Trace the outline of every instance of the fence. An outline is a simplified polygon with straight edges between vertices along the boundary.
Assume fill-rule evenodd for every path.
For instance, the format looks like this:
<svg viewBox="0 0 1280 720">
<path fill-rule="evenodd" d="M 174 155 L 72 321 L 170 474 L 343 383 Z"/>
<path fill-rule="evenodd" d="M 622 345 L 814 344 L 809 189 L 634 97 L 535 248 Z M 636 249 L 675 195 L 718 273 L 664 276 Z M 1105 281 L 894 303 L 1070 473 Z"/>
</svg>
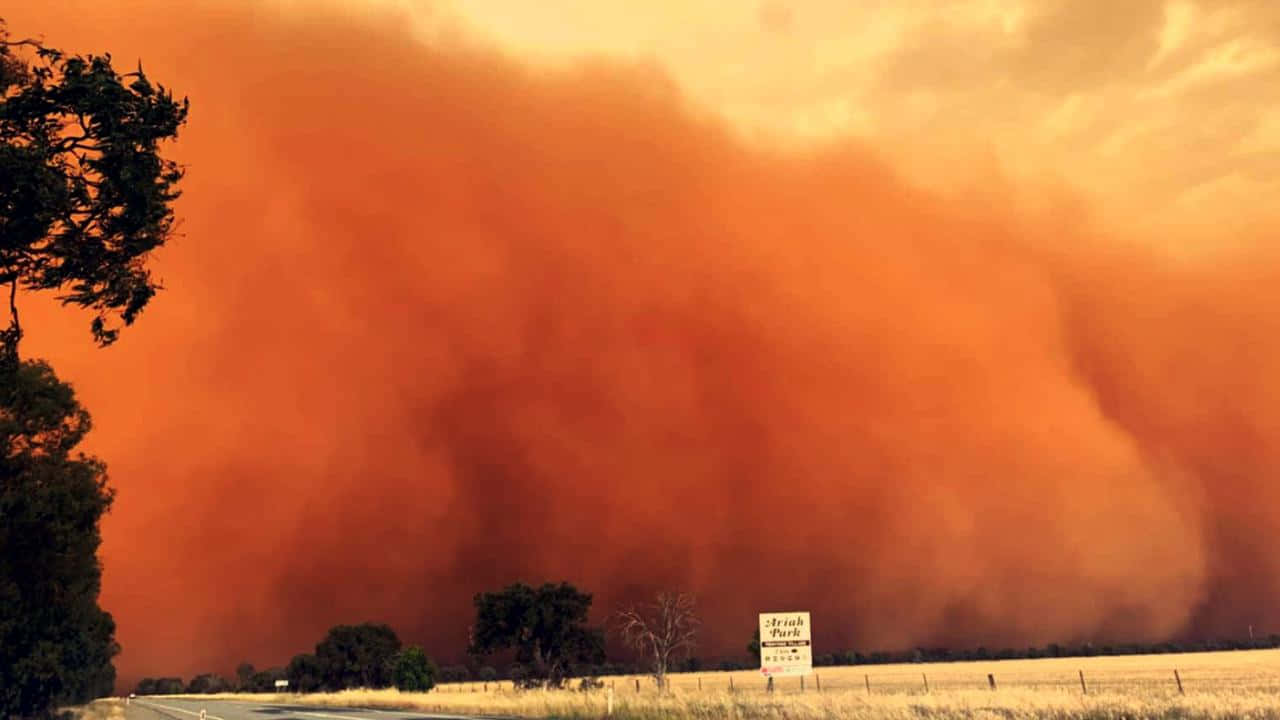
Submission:
<svg viewBox="0 0 1280 720">
<path fill-rule="evenodd" d="M 1276 694 L 1280 701 L 1280 649 L 1218 653 L 990 661 L 947 663 L 819 667 L 807 677 L 776 677 L 771 685 L 759 672 L 744 671 L 669 674 L 668 683 L 672 691 L 683 694 L 716 692 L 793 694 L 827 692 L 878 694 L 921 694 L 979 690 L 994 691 L 1031 690 L 1083 694 L 1104 693 L 1185 694 L 1203 690 Z M 617 696 L 658 693 L 658 686 L 651 676 L 601 677 L 603 687 L 612 689 Z M 511 681 L 444 683 L 437 690 L 443 693 L 515 692 Z M 571 680 L 568 687 L 578 689 L 579 680 Z"/>
</svg>

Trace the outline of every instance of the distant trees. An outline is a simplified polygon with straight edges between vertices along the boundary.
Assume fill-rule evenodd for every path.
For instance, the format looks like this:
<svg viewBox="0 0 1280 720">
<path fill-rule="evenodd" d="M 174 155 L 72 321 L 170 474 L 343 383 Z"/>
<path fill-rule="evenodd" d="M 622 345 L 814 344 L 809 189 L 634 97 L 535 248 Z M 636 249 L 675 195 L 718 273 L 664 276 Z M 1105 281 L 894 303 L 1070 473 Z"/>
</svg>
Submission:
<svg viewBox="0 0 1280 720">
<path fill-rule="evenodd" d="M 672 592 L 659 592 L 652 604 L 641 606 L 634 606 L 621 611 L 616 616 L 618 631 L 625 643 L 649 659 L 653 675 L 660 690 L 667 689 L 667 674 L 677 659 L 687 659 L 695 645 L 700 622 L 695 612 L 696 601 L 692 595 Z"/>
<path fill-rule="evenodd" d="M 452 683 L 468 681 L 471 677 L 471 672 L 466 666 L 460 665 L 453 665 L 444 667 L 439 670 L 439 678 L 441 682 Z"/>
<path fill-rule="evenodd" d="M 334 689 L 357 687 L 384 688 L 392 685 L 392 675 L 391 660 L 401 648 L 401 642 L 395 633 L 388 625 L 367 622 L 360 625 L 339 625 L 330 629 L 323 640 L 316 646 L 315 655 L 319 663 L 324 687 Z"/>
<path fill-rule="evenodd" d="M 421 648 L 416 646 L 410 646 L 395 654 L 391 661 L 391 677 L 393 685 L 399 690 L 409 692 L 425 692 L 430 690 L 435 686 L 436 667 Z"/>
<path fill-rule="evenodd" d="M 181 694 L 185 691 L 185 686 L 180 677 L 164 677 L 162 678 L 144 678 L 140 680 L 135 689 L 137 695 L 158 695 Z"/>
<path fill-rule="evenodd" d="M 231 685 L 225 678 L 215 673 L 207 673 L 194 676 L 187 686 L 186 692 L 190 694 L 209 694 L 227 692 L 231 690 Z"/>
<path fill-rule="evenodd" d="M 271 668 L 271 669 L 255 672 L 250 676 L 247 687 L 243 688 L 244 691 L 262 693 L 275 691 L 275 681 L 285 679 L 285 671 L 281 668 Z"/>
<path fill-rule="evenodd" d="M 251 684 L 255 669 L 252 663 L 246 662 L 242 662 L 236 667 L 237 689 L 242 692 L 247 692 Z"/>
<path fill-rule="evenodd" d="M 473 598 L 476 615 L 470 652 L 474 655 L 484 656 L 500 650 L 513 648 L 524 677 L 516 678 L 516 668 L 512 667 L 512 679 L 524 684 L 540 683 L 555 687 L 562 685 L 571 662 L 597 663 L 603 661 L 603 631 L 585 626 L 593 597 L 562 581 L 559 585 L 547 583 L 537 589 L 519 582 L 500 591 L 480 593 Z"/>
</svg>

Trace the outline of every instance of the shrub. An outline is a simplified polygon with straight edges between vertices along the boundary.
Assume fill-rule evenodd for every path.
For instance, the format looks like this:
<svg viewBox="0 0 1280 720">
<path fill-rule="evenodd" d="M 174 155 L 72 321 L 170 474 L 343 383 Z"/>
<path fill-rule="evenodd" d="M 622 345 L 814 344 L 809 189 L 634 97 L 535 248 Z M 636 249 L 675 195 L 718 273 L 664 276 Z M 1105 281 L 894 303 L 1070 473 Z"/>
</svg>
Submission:
<svg viewBox="0 0 1280 720">
<path fill-rule="evenodd" d="M 426 692 L 434 688 L 437 671 L 433 662 L 427 657 L 422 648 L 415 646 L 410 646 L 394 654 L 391 663 L 391 675 L 394 686 L 399 690 L 409 692 Z"/>
</svg>

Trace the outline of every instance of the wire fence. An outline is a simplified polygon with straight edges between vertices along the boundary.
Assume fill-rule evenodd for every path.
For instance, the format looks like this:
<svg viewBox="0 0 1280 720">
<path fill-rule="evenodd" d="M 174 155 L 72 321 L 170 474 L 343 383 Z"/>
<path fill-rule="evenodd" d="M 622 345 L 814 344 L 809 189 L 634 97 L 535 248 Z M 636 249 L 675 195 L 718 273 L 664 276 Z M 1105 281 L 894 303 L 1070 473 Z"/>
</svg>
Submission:
<svg viewBox="0 0 1280 720">
<path fill-rule="evenodd" d="M 1219 658 L 1206 662 L 1186 655 L 1187 664 L 1180 667 L 1167 661 L 1176 658 L 1151 656 L 1117 657 L 1091 663 L 1092 658 L 1067 658 L 911 665 L 819 667 L 807 676 L 775 677 L 772 682 L 758 672 L 745 671 L 668 674 L 669 690 L 682 694 L 718 692 L 793 694 L 828 692 L 913 695 L 980 690 L 993 692 L 1027 690 L 1081 694 L 1103 693 L 1184 694 L 1207 691 L 1274 694 L 1280 702 L 1280 651 L 1244 651 L 1240 654 L 1266 653 L 1261 657 L 1237 658 L 1236 664 Z M 612 689 L 616 695 L 656 694 L 660 690 L 653 676 L 630 675 L 599 678 L 599 689 Z M 500 693 L 521 692 L 511 681 L 471 681 L 437 685 L 439 693 Z M 574 679 L 566 687 L 578 690 L 582 681 Z"/>
</svg>

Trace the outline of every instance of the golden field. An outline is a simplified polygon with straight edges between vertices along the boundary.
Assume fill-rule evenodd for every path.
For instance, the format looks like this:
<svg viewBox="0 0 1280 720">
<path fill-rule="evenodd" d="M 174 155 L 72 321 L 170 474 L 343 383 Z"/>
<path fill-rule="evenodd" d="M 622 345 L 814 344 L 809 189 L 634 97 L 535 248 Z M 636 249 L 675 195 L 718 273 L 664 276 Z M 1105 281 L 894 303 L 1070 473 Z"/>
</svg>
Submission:
<svg viewBox="0 0 1280 720">
<path fill-rule="evenodd" d="M 604 678 L 614 697 L 614 718 L 774 719 L 896 718 L 1050 718 L 1057 720 L 1080 718 L 1280 718 L 1280 649 L 1209 653 L 838 667 L 821 668 L 801 686 L 798 678 L 778 679 L 773 695 L 766 692 L 764 680 L 755 672 L 673 674 L 671 694 L 660 696 L 650 678 L 633 676 Z M 306 695 L 223 695 L 218 698 L 300 703 L 336 707 L 363 707 L 525 717 L 598 718 L 605 717 L 609 691 L 514 691 L 509 683 L 463 683 L 443 685 L 429 693 L 403 693 L 393 690 L 362 690 Z M 1088 693 L 1081 692 L 1079 673 L 1084 672 Z M 1173 670 L 1182 678 L 1184 694 L 1179 693 Z M 997 690 L 989 689 L 987 673 L 995 676 Z"/>
</svg>

